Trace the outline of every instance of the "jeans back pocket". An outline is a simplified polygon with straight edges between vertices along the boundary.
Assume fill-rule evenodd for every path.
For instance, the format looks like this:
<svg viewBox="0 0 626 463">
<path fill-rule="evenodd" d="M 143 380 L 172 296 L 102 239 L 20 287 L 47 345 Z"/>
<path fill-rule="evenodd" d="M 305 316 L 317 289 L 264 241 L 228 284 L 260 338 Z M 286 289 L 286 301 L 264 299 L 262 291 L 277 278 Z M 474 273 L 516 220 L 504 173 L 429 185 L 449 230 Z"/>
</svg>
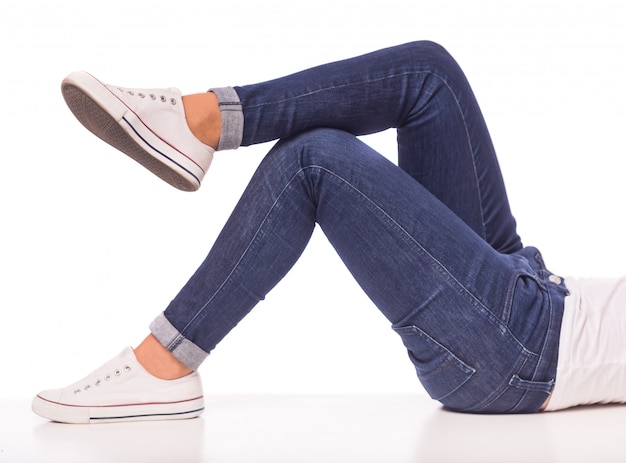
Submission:
<svg viewBox="0 0 626 463">
<path fill-rule="evenodd" d="M 436 400 L 441 401 L 454 392 L 471 378 L 476 370 L 462 361 L 447 348 L 416 326 L 408 326 L 392 327 L 400 336 L 416 369 L 417 375 L 422 385 L 431 397 Z"/>
</svg>

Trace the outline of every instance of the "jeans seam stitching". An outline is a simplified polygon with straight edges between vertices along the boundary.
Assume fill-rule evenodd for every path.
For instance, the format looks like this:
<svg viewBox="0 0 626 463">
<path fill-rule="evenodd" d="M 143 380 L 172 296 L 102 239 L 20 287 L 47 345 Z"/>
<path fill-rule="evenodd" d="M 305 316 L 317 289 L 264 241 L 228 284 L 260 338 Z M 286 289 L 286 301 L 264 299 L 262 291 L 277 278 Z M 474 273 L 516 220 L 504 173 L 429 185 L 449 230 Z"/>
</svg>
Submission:
<svg viewBox="0 0 626 463">
<path fill-rule="evenodd" d="M 403 235 L 409 238 L 411 242 L 419 247 L 437 267 L 437 271 L 441 272 L 471 297 L 472 301 L 488 313 L 490 317 L 499 322 L 499 320 L 485 304 L 456 278 L 445 265 L 436 258 L 415 238 L 399 223 L 392 217 L 379 205 L 366 194 L 346 179 L 332 171 L 322 166 L 310 165 L 302 169 L 316 168 L 329 174 L 339 179 L 364 198 L 378 210 L 388 220 L 401 231 Z M 508 332 L 507 327 L 501 324 Z"/>
<path fill-rule="evenodd" d="M 196 312 L 187 323 L 180 331 L 181 336 L 184 336 L 184 334 L 199 318 L 206 308 L 215 298 L 226 285 L 231 278 L 236 272 L 244 258 L 249 252 L 264 225 L 266 224 L 269 216 L 276 206 L 278 202 L 282 197 L 284 193 L 292 183 L 299 175 L 303 169 L 301 168 L 285 183 L 285 185 L 271 205 L 264 216 L 245 249 L 242 252 L 240 256 L 228 274 L 214 292 Z"/>
</svg>

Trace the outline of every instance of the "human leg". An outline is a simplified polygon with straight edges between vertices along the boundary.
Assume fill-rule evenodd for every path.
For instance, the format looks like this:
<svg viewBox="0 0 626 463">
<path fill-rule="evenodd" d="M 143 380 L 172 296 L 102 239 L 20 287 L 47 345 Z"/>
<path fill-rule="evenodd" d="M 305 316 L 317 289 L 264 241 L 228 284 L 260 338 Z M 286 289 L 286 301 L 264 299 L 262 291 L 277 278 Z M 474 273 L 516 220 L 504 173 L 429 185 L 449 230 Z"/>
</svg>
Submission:
<svg viewBox="0 0 626 463">
<path fill-rule="evenodd" d="M 159 342 L 151 333 L 137 346 L 133 349 L 136 357 L 140 364 L 152 375 L 161 379 L 168 380 L 180 378 L 190 374 L 193 370 L 189 368 L 174 356 L 163 346 Z"/>
<path fill-rule="evenodd" d="M 498 253 L 426 189 L 400 169 L 345 132 L 326 129 L 310 132 L 280 142 L 263 161 L 207 258 L 163 314 L 151 326 L 156 338 L 190 368 L 196 368 L 219 342 L 289 270 L 304 248 L 316 223 L 318 223 L 358 282 L 403 338 L 418 370 L 418 375 L 433 397 L 453 408 L 476 411 L 537 411 L 550 390 L 551 357 L 544 352 L 547 336 L 553 332 L 557 312 L 546 289 L 547 279 L 538 276 L 537 262 L 522 254 L 508 255 Z M 514 386 L 508 385 L 513 376 L 523 379 Z M 553 344 L 546 351 L 554 353 Z"/>
<path fill-rule="evenodd" d="M 72 74 L 64 81 L 62 89 L 69 106 L 83 124 L 97 135 L 126 153 L 178 188 L 190 190 L 197 189 L 210 162 L 213 148 L 226 149 L 286 137 L 317 127 L 333 127 L 357 135 L 375 132 L 394 127 L 398 129 L 398 164 L 427 188 L 499 252 L 512 253 L 521 248 L 493 147 L 477 102 L 460 67 L 443 48 L 430 42 L 415 42 L 381 50 L 354 58 L 320 66 L 268 82 L 231 88 L 215 89 L 207 94 L 179 96 L 180 92 L 170 89 L 155 92 L 174 96 L 153 101 L 145 96 L 156 94 L 152 89 L 144 91 L 108 86 L 83 73 Z M 203 143 L 194 144 L 185 137 L 179 143 L 178 134 L 188 131 L 187 127 L 178 128 L 186 120 L 192 131 Z M 136 135 L 147 131 L 147 141 Z M 167 104 L 180 98 L 184 104 Z M 170 127 L 172 120 L 176 122 L 174 129 Z"/>
<path fill-rule="evenodd" d="M 289 270 L 306 245 L 315 224 L 319 224 L 355 278 L 404 340 L 419 376 L 432 397 L 458 410 L 485 412 L 513 412 L 536 411 L 549 392 L 551 360 L 557 316 L 545 287 L 549 280 L 540 277 L 529 259 L 521 255 L 503 255 L 494 250 L 443 204 L 407 174 L 346 132 L 327 129 L 310 132 L 279 143 L 261 164 L 207 258 L 163 314 L 151 326 L 155 338 L 190 369 L 196 369 L 207 354 Z M 78 390 L 46 391 L 35 399 L 34 410 L 56 420 L 83 420 L 155 419 L 197 416 L 201 408 L 163 413 L 161 406 L 169 410 L 173 403 L 156 402 L 157 408 L 139 416 L 83 416 L 84 410 L 99 412 L 117 408 L 86 401 L 99 387 L 99 372 L 74 385 Z M 155 389 L 149 397 L 172 388 L 168 383 L 157 383 L 143 375 Z M 187 397 L 198 389 L 195 375 L 182 388 Z M 201 396 L 173 402 L 198 407 Z M 133 363 L 129 371 L 141 370 Z M 123 362 L 133 361 L 127 353 Z M 145 385 L 141 378 L 133 383 Z"/>
<path fill-rule="evenodd" d="M 508 253 L 521 250 L 521 240 L 517 234 L 515 221 L 511 213 L 494 148 L 478 103 L 461 68 L 445 49 L 431 42 L 413 42 L 313 68 L 288 76 L 257 84 L 235 87 L 236 95 L 222 95 L 220 89 L 216 89 L 224 104 L 224 126 L 242 124 L 241 139 L 224 143 L 231 146 L 246 145 L 289 136 L 314 127 L 332 127 L 357 135 L 366 134 L 397 127 L 398 137 L 398 165 L 430 191 L 498 251 Z M 239 104 L 243 109 L 242 115 L 234 111 Z"/>
</svg>

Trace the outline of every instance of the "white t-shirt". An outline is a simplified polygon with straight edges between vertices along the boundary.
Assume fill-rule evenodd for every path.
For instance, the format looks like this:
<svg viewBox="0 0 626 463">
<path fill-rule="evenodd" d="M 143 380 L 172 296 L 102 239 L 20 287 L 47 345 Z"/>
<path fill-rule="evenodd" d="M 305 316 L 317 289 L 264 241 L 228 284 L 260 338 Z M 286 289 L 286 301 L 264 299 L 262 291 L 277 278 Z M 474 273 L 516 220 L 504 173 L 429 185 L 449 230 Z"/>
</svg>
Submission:
<svg viewBox="0 0 626 463">
<path fill-rule="evenodd" d="M 546 411 L 552 411 L 585 404 L 610 403 L 626 403 L 626 277 L 618 279 L 585 279 L 565 278 L 565 285 L 571 293 L 565 299 L 555 386 Z"/>
</svg>

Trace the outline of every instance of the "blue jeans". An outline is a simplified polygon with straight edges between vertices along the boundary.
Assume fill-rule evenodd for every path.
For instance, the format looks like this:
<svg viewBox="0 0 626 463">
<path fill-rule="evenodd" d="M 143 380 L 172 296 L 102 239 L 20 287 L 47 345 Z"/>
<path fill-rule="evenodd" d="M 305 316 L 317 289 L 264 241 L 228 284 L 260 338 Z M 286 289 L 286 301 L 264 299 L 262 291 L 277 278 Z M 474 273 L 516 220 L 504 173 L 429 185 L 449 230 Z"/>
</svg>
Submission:
<svg viewBox="0 0 626 463">
<path fill-rule="evenodd" d="M 263 160 L 203 264 L 151 327 L 156 338 L 187 366 L 196 369 L 218 342 L 283 278 L 304 250 L 317 222 L 357 282 L 387 318 L 404 343 L 424 387 L 431 396 L 452 410 L 482 413 L 517 413 L 538 411 L 554 385 L 563 300 L 567 291 L 560 278 L 547 272 L 537 248 L 524 248 L 516 231 L 493 146 L 477 102 L 459 66 L 443 48 L 427 41 L 386 49 L 349 60 L 328 64 L 272 81 L 231 89 L 232 101 L 224 101 L 224 93 L 218 90 L 226 132 L 237 138 L 224 143 L 248 145 L 280 138 Z M 398 165 L 393 164 L 355 136 L 395 127 L 398 134 Z M 237 119 L 243 120 L 243 131 L 231 130 Z"/>
</svg>

